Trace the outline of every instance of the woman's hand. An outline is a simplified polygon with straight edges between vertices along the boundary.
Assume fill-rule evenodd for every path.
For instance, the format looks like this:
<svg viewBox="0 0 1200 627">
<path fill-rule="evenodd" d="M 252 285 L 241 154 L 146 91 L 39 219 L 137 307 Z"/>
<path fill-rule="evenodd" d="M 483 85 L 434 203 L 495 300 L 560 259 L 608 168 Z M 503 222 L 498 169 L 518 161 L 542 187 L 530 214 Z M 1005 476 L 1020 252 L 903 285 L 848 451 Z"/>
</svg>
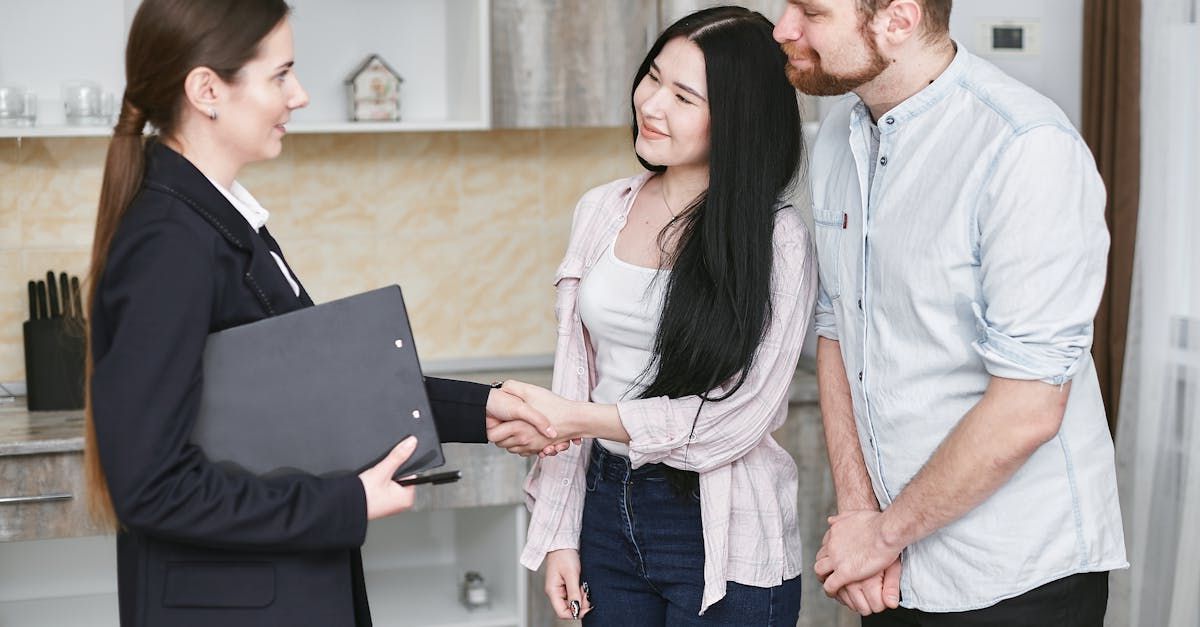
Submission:
<svg viewBox="0 0 1200 627">
<path fill-rule="evenodd" d="M 554 439 L 559 435 L 547 416 L 539 411 L 521 398 L 501 389 L 492 389 L 489 394 L 486 407 L 486 417 L 495 422 L 523 422 L 530 426 L 547 439 Z"/>
<path fill-rule="evenodd" d="M 557 438 L 564 440 L 576 440 L 584 434 L 573 432 L 578 430 L 577 425 L 582 421 L 578 419 L 587 404 L 568 400 L 543 387 L 514 380 L 506 380 L 501 389 L 513 397 L 521 400 L 538 413 L 546 417 L 555 430 Z"/>
<path fill-rule="evenodd" d="M 394 474 L 408 459 L 417 446 L 417 439 L 411 436 L 400 442 L 382 461 L 360 474 L 359 478 L 363 485 L 366 497 L 368 521 L 393 515 L 410 508 L 414 498 L 414 488 L 402 486 L 393 479 Z"/>
<path fill-rule="evenodd" d="M 557 432 L 558 441 L 570 440 L 577 444 L 585 437 L 599 438 L 626 443 L 630 442 L 630 437 L 621 421 L 616 405 L 574 401 L 568 400 L 542 387 L 518 381 L 509 380 L 504 382 L 502 389 L 512 395 L 520 398 L 539 413 L 547 417 Z"/>
<path fill-rule="evenodd" d="M 535 428 L 522 421 L 514 421 L 504 422 L 488 417 L 486 421 L 488 440 L 497 446 L 506 450 L 511 453 L 526 457 L 537 454 L 541 457 L 554 456 L 570 447 L 570 441 L 564 441 L 556 442 L 538 432 Z"/>
<path fill-rule="evenodd" d="M 569 447 L 569 442 L 556 442 L 557 432 L 546 416 L 541 413 L 518 397 L 510 394 L 501 389 L 493 389 L 489 395 L 487 406 L 486 428 L 489 441 L 510 452 L 524 457 L 536 454 L 543 456 L 556 454 Z"/>
<path fill-rule="evenodd" d="M 583 591 L 583 585 L 580 580 L 581 569 L 578 551 L 573 549 L 565 549 L 549 552 L 545 559 L 545 591 L 558 618 L 563 619 L 581 618 L 591 610 L 590 598 Z M 579 610 L 577 614 L 573 614 L 572 608 L 573 604 L 578 604 Z"/>
</svg>

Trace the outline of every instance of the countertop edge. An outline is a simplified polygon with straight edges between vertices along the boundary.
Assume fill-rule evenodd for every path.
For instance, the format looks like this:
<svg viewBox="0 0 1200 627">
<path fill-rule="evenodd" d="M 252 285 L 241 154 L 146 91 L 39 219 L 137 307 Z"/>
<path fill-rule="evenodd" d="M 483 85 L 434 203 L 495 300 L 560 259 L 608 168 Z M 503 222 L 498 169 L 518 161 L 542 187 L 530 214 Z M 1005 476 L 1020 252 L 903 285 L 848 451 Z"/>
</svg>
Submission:
<svg viewBox="0 0 1200 627">
<path fill-rule="evenodd" d="M 69 436 L 57 435 L 40 439 L 26 434 L 7 441 L 0 439 L 0 457 L 28 455 L 81 452 L 85 446 L 82 434 Z M 533 383 L 548 385 L 551 378 L 551 368 L 540 368 L 464 371 L 457 372 L 439 369 L 438 376 L 470 380 L 485 383 L 500 378 L 526 379 Z M 30 412 L 16 406 L 9 406 L 0 412 L 0 427 L 8 426 L 11 430 L 18 431 L 22 422 L 30 430 L 37 421 L 67 420 L 80 421 L 83 411 L 67 412 L 60 411 L 46 412 Z M 817 387 L 816 378 L 811 365 L 802 361 L 789 388 L 788 397 L 790 405 L 817 403 Z M 59 430 L 75 430 L 70 427 L 62 426 Z M 0 437 L 7 435 L 0 428 Z M 16 425 L 4 425 L 10 421 Z"/>
</svg>

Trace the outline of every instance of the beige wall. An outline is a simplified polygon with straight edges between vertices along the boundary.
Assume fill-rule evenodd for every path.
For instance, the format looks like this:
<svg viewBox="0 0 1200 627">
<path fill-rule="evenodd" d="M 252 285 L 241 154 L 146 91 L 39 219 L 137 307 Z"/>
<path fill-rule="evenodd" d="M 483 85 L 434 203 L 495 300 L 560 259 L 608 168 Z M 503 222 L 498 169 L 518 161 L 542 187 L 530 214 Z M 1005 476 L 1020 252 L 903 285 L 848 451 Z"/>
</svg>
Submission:
<svg viewBox="0 0 1200 627">
<path fill-rule="evenodd" d="M 552 276 L 564 249 L 575 200 L 591 186 L 640 171 L 630 146 L 628 128 L 517 131 L 318 135 L 289 136 L 280 159 L 248 167 L 238 178 L 272 214 L 269 225 L 299 277 L 318 303 L 391 283 L 402 285 L 423 359 L 447 359 L 548 354 L 553 350 Z M 25 379 L 21 324 L 27 317 L 26 283 L 51 269 L 82 275 L 86 272 L 107 140 L 100 138 L 0 140 L 0 382 Z"/>
</svg>

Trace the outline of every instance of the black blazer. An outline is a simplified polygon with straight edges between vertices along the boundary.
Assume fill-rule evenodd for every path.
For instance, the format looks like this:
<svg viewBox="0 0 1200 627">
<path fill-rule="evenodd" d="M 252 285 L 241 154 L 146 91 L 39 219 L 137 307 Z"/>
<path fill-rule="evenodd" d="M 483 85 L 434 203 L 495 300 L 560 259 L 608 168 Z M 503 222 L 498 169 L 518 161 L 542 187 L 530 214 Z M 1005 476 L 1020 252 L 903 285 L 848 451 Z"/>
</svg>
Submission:
<svg viewBox="0 0 1200 627">
<path fill-rule="evenodd" d="M 142 188 L 124 216 L 110 248 L 91 318 L 94 365 L 91 396 L 98 448 L 115 509 L 123 527 L 117 536 L 120 616 L 124 627 L 371 625 L 359 552 L 367 527 L 364 491 L 356 475 L 329 478 L 301 475 L 263 479 L 214 466 L 188 440 L 200 399 L 202 349 L 209 333 L 313 305 L 306 291 L 297 297 L 269 253 L 273 240 L 256 232 L 216 188 L 185 158 L 157 142 L 149 144 Z M 484 415 L 488 386 L 429 378 L 427 382 L 439 435 L 446 441 L 485 442 Z"/>
</svg>

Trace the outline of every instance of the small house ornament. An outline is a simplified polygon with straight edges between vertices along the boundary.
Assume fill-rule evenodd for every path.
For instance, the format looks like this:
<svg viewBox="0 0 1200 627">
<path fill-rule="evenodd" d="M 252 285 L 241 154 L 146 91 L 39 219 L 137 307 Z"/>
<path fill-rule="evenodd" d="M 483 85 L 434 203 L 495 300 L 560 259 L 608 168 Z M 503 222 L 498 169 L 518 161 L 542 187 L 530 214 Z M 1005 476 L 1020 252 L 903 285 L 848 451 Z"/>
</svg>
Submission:
<svg viewBox="0 0 1200 627">
<path fill-rule="evenodd" d="M 352 121 L 398 121 L 400 117 L 400 105 L 399 88 L 404 79 L 378 55 L 372 53 L 345 80 L 349 101 L 350 116 Z"/>
</svg>

